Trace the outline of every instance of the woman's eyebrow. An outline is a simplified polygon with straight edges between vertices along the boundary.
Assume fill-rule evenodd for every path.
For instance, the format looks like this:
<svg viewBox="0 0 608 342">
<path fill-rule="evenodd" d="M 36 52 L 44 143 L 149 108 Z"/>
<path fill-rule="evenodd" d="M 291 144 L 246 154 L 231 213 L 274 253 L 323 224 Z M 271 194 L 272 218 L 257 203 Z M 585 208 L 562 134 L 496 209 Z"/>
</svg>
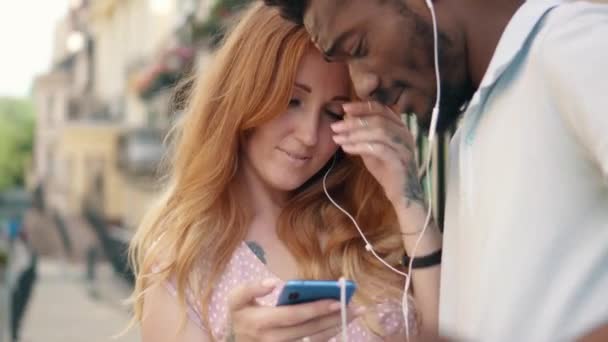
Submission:
<svg viewBox="0 0 608 342">
<path fill-rule="evenodd" d="M 307 85 L 295 82 L 295 87 L 301 88 L 303 90 L 309 93 L 311 93 L 311 87 L 310 87 Z"/>
</svg>

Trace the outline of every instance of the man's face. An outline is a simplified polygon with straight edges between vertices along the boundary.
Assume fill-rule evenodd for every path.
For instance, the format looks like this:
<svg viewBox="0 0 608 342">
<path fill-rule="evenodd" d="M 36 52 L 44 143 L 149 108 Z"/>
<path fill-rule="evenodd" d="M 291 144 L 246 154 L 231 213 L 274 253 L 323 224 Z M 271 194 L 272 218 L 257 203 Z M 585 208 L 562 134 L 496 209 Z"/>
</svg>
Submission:
<svg viewBox="0 0 608 342">
<path fill-rule="evenodd" d="M 427 128 L 430 123 L 430 114 L 436 98 L 436 82 L 434 66 L 433 30 L 430 13 L 422 0 L 311 0 L 304 16 L 304 24 L 309 32 L 314 43 L 330 60 L 346 61 L 358 96 L 363 99 L 373 99 L 392 107 L 397 113 L 416 113 L 420 125 Z M 442 31 L 440 22 L 439 42 L 442 95 L 438 129 L 446 128 L 454 122 L 462 105 L 472 94 L 469 78 L 467 72 L 464 50 L 464 38 Z"/>
</svg>

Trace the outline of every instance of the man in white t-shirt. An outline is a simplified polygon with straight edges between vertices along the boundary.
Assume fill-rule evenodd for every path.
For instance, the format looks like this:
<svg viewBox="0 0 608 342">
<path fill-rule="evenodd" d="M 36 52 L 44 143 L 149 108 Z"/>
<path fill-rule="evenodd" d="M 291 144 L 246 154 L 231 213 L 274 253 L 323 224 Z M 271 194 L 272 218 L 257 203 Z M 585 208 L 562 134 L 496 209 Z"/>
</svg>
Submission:
<svg viewBox="0 0 608 342">
<path fill-rule="evenodd" d="M 608 95 L 608 7 L 579 2 L 553 7 L 541 2 L 527 2 L 515 13 L 498 44 L 487 73 L 470 104 L 460 129 L 453 140 L 445 226 L 441 302 L 441 327 L 445 333 L 491 341 L 549 341 L 572 340 L 608 322 Z"/>
<path fill-rule="evenodd" d="M 440 330 L 443 335 L 470 340 L 497 341 L 531 341 L 608 340 L 608 5 L 579 1 L 539 0 L 522 1 L 436 0 L 434 4 L 438 22 L 442 96 L 439 125 L 440 130 L 453 124 L 467 104 L 461 124 L 451 144 L 440 302 Z M 424 0 L 306 0 L 296 1 L 266 0 L 281 8 L 285 17 L 306 26 L 314 42 L 330 59 L 348 62 L 357 93 L 361 98 L 377 100 L 401 112 L 416 112 L 420 124 L 428 126 L 436 91 L 431 17 Z"/>
</svg>

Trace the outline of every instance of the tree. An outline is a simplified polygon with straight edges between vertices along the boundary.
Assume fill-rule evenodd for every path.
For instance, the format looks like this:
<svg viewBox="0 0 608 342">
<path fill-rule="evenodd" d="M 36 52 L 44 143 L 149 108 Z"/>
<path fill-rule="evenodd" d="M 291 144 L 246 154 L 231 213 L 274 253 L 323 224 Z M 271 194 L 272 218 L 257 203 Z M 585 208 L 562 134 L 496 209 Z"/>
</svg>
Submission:
<svg viewBox="0 0 608 342">
<path fill-rule="evenodd" d="M 28 99 L 0 97 L 0 191 L 13 187 L 23 186 L 24 180 L 25 167 L 31 159 L 33 147 L 34 115 L 33 103 Z"/>
</svg>

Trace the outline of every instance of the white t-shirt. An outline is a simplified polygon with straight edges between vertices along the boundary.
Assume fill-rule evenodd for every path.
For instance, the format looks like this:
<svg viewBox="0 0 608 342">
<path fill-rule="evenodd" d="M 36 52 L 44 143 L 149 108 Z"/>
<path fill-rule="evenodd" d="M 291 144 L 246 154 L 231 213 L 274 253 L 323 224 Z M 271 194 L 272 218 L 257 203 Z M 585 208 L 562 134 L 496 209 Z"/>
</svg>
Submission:
<svg viewBox="0 0 608 342">
<path fill-rule="evenodd" d="M 608 321 L 608 5 L 583 2 L 537 1 L 527 1 L 517 12 L 505 30 L 479 89 L 472 100 L 459 129 L 451 143 L 440 304 L 440 327 L 442 334 L 477 341 L 569 341 Z"/>
</svg>

